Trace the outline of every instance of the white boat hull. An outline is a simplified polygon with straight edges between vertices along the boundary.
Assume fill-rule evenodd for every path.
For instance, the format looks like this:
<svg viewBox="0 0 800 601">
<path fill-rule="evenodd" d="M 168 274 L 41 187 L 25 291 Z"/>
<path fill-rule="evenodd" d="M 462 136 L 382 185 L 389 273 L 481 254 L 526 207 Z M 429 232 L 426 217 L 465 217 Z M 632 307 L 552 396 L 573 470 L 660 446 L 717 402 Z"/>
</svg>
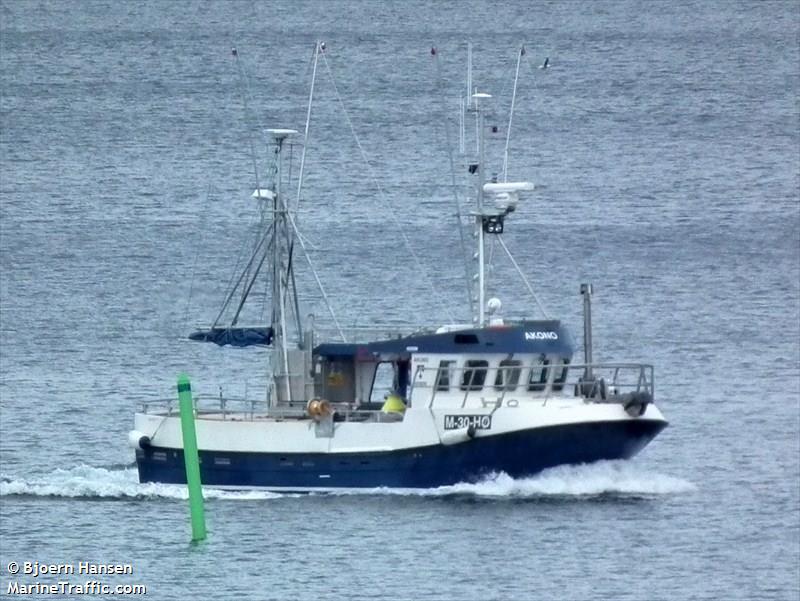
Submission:
<svg viewBox="0 0 800 601">
<path fill-rule="evenodd" d="M 545 404 L 527 403 L 493 410 L 409 408 L 401 422 L 333 422 L 333 434 L 321 436 L 313 420 L 236 419 L 230 415 L 206 416 L 196 421 L 203 485 L 230 488 L 262 488 L 272 490 L 322 490 L 344 488 L 428 488 L 477 480 L 489 474 L 503 472 L 513 477 L 526 477 L 552 466 L 633 457 L 668 424 L 656 406 L 650 403 L 641 417 L 630 417 L 619 404 L 586 403 L 578 399 L 550 400 Z M 136 430 L 149 437 L 150 443 L 136 452 L 140 481 L 185 483 L 179 416 L 136 414 Z"/>
</svg>

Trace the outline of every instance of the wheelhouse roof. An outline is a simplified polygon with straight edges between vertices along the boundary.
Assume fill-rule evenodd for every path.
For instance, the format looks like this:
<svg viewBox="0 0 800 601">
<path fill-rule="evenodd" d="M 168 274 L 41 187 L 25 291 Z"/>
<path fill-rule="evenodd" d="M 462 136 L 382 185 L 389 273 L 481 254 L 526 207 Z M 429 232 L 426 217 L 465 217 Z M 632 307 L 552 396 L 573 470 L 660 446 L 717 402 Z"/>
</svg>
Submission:
<svg viewBox="0 0 800 601">
<path fill-rule="evenodd" d="M 386 355 L 409 355 L 413 353 L 448 354 L 548 354 L 571 357 L 574 351 L 574 341 L 568 330 L 557 320 L 525 321 L 512 324 L 479 328 L 472 328 L 439 333 L 416 334 L 395 339 L 361 343 L 323 343 L 314 348 L 314 355 L 331 358 L 351 358 L 364 361 L 372 361 Z"/>
</svg>

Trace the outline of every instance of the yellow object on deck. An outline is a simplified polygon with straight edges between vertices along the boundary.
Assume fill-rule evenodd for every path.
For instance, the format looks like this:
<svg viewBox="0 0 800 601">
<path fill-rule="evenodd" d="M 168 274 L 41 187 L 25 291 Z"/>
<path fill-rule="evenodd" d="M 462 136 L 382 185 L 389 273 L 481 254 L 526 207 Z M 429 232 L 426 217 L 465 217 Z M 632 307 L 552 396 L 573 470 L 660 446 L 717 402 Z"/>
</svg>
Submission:
<svg viewBox="0 0 800 601">
<path fill-rule="evenodd" d="M 402 398 L 398 394 L 392 393 L 387 396 L 383 405 L 381 411 L 385 413 L 404 413 L 406 406 Z"/>
</svg>

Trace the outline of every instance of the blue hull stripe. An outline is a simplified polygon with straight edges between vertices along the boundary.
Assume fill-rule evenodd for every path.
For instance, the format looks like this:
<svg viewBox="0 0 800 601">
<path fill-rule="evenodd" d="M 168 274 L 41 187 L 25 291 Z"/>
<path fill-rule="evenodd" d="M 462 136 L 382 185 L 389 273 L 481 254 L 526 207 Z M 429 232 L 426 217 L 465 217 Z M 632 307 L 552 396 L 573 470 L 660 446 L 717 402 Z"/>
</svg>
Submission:
<svg viewBox="0 0 800 601">
<path fill-rule="evenodd" d="M 491 472 L 504 472 L 513 477 L 525 477 L 556 465 L 586 463 L 602 460 L 630 458 L 636 454 L 666 426 L 666 422 L 647 420 L 631 420 L 546 427 L 493 436 L 483 436 L 450 446 L 438 445 L 387 452 L 357 453 L 264 453 L 200 451 L 202 483 L 209 486 L 274 488 L 279 489 L 338 488 L 429 488 L 477 480 Z M 152 446 L 136 452 L 140 482 L 186 483 L 182 450 Z"/>
</svg>

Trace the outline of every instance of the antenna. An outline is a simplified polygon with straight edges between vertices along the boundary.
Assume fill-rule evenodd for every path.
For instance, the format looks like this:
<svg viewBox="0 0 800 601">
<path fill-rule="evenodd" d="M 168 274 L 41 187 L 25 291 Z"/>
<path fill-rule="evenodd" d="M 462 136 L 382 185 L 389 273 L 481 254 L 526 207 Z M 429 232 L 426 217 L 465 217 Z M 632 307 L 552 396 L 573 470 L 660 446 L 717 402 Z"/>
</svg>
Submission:
<svg viewBox="0 0 800 601">
<path fill-rule="evenodd" d="M 508 159 L 508 153 L 514 109 L 518 83 L 521 60 L 525 53 L 525 48 L 523 44 L 520 48 L 517 58 L 516 68 L 509 117 L 503 159 L 503 181 L 507 183 Z"/>
</svg>

